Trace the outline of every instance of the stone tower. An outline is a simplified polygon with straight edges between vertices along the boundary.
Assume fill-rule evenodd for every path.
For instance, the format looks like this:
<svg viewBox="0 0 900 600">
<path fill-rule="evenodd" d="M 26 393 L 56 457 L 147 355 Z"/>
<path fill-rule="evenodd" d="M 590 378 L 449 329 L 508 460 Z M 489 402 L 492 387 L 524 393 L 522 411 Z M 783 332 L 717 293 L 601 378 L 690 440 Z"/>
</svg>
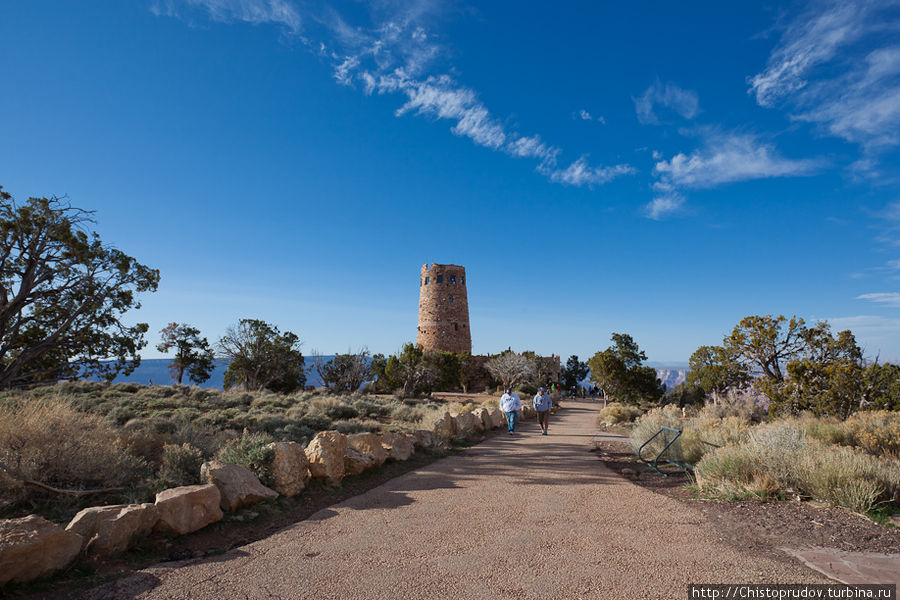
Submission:
<svg viewBox="0 0 900 600">
<path fill-rule="evenodd" d="M 417 344 L 425 350 L 440 350 L 454 353 L 471 352 L 471 341 L 467 297 L 465 268 L 457 265 L 445 265 L 430 263 L 422 266 L 421 270 Z"/>
</svg>

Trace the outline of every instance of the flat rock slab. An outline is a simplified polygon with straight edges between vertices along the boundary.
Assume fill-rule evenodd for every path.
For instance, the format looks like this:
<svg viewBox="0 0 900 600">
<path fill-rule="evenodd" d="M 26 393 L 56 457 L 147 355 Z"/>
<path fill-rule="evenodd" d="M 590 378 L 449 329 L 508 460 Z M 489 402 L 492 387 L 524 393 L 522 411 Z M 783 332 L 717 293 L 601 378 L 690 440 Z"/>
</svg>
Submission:
<svg viewBox="0 0 900 600">
<path fill-rule="evenodd" d="M 620 600 L 686 598 L 688 583 L 830 583 L 827 577 L 782 552 L 763 556 L 729 543 L 695 505 L 652 492 L 607 469 L 590 450 L 599 405 L 571 400 L 556 417 L 549 436 L 541 436 L 537 423 L 523 423 L 515 436 L 502 435 L 394 479 L 363 494 L 323 510 L 267 538 L 216 556 L 144 570 L 87 593 L 84 598 L 209 599 L 232 598 L 389 599 L 587 599 Z"/>
<path fill-rule="evenodd" d="M 846 584 L 896 584 L 900 589 L 900 554 L 887 554 L 843 551 L 835 549 L 819 548 L 799 550 L 784 548 L 786 552 L 802 561 L 808 566 L 839 582 Z"/>
</svg>

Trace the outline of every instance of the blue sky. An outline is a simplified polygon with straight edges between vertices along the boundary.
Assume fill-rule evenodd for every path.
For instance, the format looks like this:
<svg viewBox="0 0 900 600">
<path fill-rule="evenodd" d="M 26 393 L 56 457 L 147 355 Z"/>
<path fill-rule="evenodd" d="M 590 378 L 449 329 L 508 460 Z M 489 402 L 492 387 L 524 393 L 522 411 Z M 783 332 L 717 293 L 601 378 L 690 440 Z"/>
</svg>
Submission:
<svg viewBox="0 0 900 600">
<path fill-rule="evenodd" d="M 162 272 L 161 288 L 128 318 L 150 322 L 153 348 L 158 330 L 171 321 L 192 323 L 213 340 L 241 317 L 262 318 L 300 334 L 306 351 L 338 352 L 361 346 L 389 353 L 415 337 L 419 268 L 425 262 L 460 263 L 467 267 L 473 350 L 482 354 L 511 347 L 586 357 L 608 346 L 610 332 L 630 332 L 656 363 L 684 363 L 697 345 L 717 343 L 746 314 L 794 314 L 852 329 L 870 357 L 900 359 L 900 3 L 851 1 L 799 3 L 441 3 L 430 0 L 323 3 L 295 0 L 116 0 L 76 2 L 0 2 L 0 184 L 15 197 L 67 195 L 76 206 L 94 209 L 101 237 Z"/>
</svg>

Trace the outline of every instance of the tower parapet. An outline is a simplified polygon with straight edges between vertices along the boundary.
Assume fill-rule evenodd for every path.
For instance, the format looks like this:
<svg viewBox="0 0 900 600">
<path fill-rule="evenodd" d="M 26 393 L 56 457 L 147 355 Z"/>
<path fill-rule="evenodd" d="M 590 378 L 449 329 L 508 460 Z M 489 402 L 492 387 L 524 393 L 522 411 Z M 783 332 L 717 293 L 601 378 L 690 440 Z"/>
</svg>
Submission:
<svg viewBox="0 0 900 600">
<path fill-rule="evenodd" d="M 427 263 L 421 267 L 417 344 L 425 350 L 440 350 L 454 353 L 471 352 L 471 336 L 469 326 L 466 273 L 463 266 Z"/>
</svg>

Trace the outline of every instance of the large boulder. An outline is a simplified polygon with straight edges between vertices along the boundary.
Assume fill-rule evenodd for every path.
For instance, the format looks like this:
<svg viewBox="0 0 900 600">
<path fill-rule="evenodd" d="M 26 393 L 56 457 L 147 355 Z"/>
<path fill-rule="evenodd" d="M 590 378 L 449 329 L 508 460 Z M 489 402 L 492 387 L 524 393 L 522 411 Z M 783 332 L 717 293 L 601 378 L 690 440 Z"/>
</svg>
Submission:
<svg viewBox="0 0 900 600">
<path fill-rule="evenodd" d="M 313 478 L 323 479 L 333 484 L 339 483 L 345 474 L 345 459 L 347 447 L 347 436 L 336 431 L 324 431 L 317 434 L 305 449 L 306 454 L 310 464 L 310 472 Z"/>
<path fill-rule="evenodd" d="M 149 534 L 158 520 L 159 514 L 155 505 L 151 503 L 104 506 L 87 508 L 79 512 L 66 527 L 66 531 L 72 531 L 82 536 L 82 551 L 91 554 L 114 554 L 122 552 L 128 548 L 137 537 Z"/>
<path fill-rule="evenodd" d="M 382 445 L 381 436 L 375 434 L 370 432 L 358 433 L 347 436 L 348 446 L 353 448 L 363 453 L 371 454 L 375 460 L 377 465 L 383 464 L 388 459 L 388 454 Z"/>
<path fill-rule="evenodd" d="M 455 419 L 446 411 L 442 416 L 435 421 L 433 429 L 435 438 L 442 443 L 445 444 L 454 438 L 456 434 L 456 428 Z"/>
<path fill-rule="evenodd" d="M 369 469 L 378 465 L 374 456 L 370 453 L 361 451 L 349 445 L 346 450 L 345 461 L 345 475 L 358 475 Z"/>
<path fill-rule="evenodd" d="M 382 435 L 382 446 L 391 458 L 401 461 L 407 460 L 412 454 L 414 450 L 414 446 L 408 435 L 404 433 L 387 432 Z"/>
<path fill-rule="evenodd" d="M 478 422 L 479 429 L 485 431 L 490 430 L 492 425 L 488 412 L 486 408 L 480 407 L 472 411 L 473 416 L 475 416 Z"/>
<path fill-rule="evenodd" d="M 10 581 L 27 582 L 66 566 L 79 554 L 82 546 L 82 537 L 77 533 L 66 530 L 34 514 L 23 518 L 0 520 L 0 585 Z"/>
<path fill-rule="evenodd" d="M 277 492 L 263 485 L 252 471 L 242 466 L 221 461 L 213 460 L 202 464 L 201 471 L 201 480 L 214 485 L 219 489 L 221 497 L 220 504 L 222 510 L 232 512 L 236 511 L 242 507 L 254 504 L 261 501 L 278 497 Z"/>
<path fill-rule="evenodd" d="M 420 429 L 413 432 L 415 439 L 415 445 L 421 448 L 426 449 L 434 447 L 435 443 L 435 436 L 433 431 Z"/>
<path fill-rule="evenodd" d="M 153 530 L 179 535 L 183 535 L 200 529 L 223 518 L 223 514 L 220 507 L 221 497 L 219 488 L 211 484 L 184 486 L 165 490 L 157 494 L 155 504 L 159 514 L 159 518 Z"/>
<path fill-rule="evenodd" d="M 465 411 L 454 416 L 456 432 L 456 437 L 460 439 L 466 439 L 472 437 L 479 429 L 480 419 L 477 419 L 471 412 Z"/>
<path fill-rule="evenodd" d="M 305 488 L 310 476 L 309 469 L 309 461 L 305 453 L 303 446 L 295 442 L 274 442 L 268 445 L 275 451 L 271 466 L 274 479 L 273 487 L 278 493 L 288 497 L 292 497 L 302 492 Z"/>
<path fill-rule="evenodd" d="M 492 428 L 500 428 L 505 426 L 506 422 L 505 417 L 503 413 L 499 408 L 495 407 L 489 407 L 487 410 L 492 424 Z"/>
</svg>

